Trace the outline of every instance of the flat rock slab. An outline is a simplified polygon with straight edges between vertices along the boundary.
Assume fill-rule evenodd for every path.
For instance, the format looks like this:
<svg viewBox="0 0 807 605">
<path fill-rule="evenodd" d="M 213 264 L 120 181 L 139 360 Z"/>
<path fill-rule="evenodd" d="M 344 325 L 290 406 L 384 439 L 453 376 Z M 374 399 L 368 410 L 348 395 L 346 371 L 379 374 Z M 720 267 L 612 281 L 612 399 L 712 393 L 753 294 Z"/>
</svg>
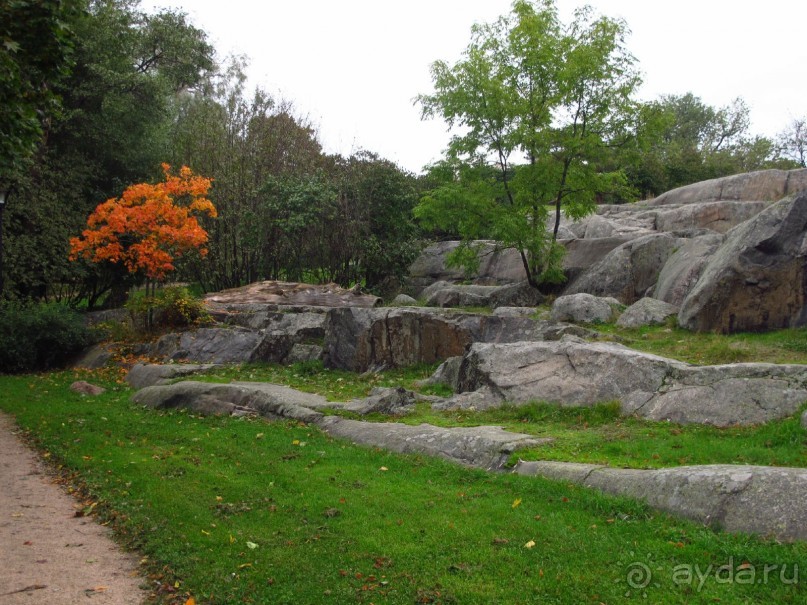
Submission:
<svg viewBox="0 0 807 605">
<path fill-rule="evenodd" d="M 350 440 L 354 443 L 375 446 L 401 453 L 420 453 L 443 458 L 460 464 L 492 470 L 502 469 L 510 454 L 521 448 L 537 446 L 553 441 L 545 438 L 541 439 L 529 435 L 509 432 L 497 426 L 445 428 L 426 424 L 415 426 L 398 423 L 371 423 L 327 416 L 319 425 L 330 435 Z"/>
<path fill-rule="evenodd" d="M 458 371 L 456 389 L 460 393 L 483 390 L 485 407 L 497 406 L 504 402 L 517 403 L 544 401 L 565 406 L 591 406 L 599 403 L 618 400 L 625 414 L 636 414 L 650 419 L 724 426 L 757 424 L 794 415 L 807 399 L 807 366 L 750 363 L 713 366 L 696 366 L 633 350 L 617 344 L 562 341 L 490 344 L 474 343 L 463 358 Z M 448 400 L 441 408 L 466 407 L 467 396 Z"/>
<path fill-rule="evenodd" d="M 4 605 L 28 605 L 34 603 L 45 603 L 49 605 L 72 605 L 83 603 L 98 605 L 136 605 L 144 602 L 147 594 L 138 588 L 143 579 L 137 575 L 137 559 L 123 552 L 112 540 L 110 530 L 95 523 L 90 517 L 75 517 L 77 503 L 51 480 L 41 462 L 13 433 L 15 427 L 10 417 L 0 413 L 0 507 L 3 520 L 0 525 L 0 602 Z"/>
<path fill-rule="evenodd" d="M 208 371 L 216 367 L 216 364 L 148 364 L 138 363 L 133 366 L 127 374 L 125 379 L 129 385 L 136 389 L 141 389 L 148 386 L 168 384 L 173 380 L 191 375 Z"/>
<path fill-rule="evenodd" d="M 238 288 L 230 289 L 207 295 L 205 301 L 220 304 L 249 304 L 298 305 L 328 307 L 371 307 L 378 306 L 382 302 L 380 298 L 375 296 L 362 294 L 358 291 L 345 289 L 335 284 L 316 285 L 301 283 L 273 281 L 262 281 Z"/>
<path fill-rule="evenodd" d="M 522 462 L 513 471 L 519 474 L 540 476 L 568 481 L 608 493 L 641 499 L 655 508 L 733 533 L 746 533 L 762 535 L 784 541 L 807 540 L 807 469 L 732 465 L 688 466 L 655 470 L 616 469 L 604 466 L 557 462 Z"/>
</svg>

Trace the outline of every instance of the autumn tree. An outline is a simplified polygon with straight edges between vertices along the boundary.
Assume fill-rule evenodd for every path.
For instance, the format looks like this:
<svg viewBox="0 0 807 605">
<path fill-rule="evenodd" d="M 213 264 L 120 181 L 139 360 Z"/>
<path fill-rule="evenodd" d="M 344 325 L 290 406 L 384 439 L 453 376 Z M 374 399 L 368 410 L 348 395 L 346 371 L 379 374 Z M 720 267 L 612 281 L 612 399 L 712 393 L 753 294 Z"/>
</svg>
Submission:
<svg viewBox="0 0 807 605">
<path fill-rule="evenodd" d="M 70 239 L 70 260 L 83 258 L 95 263 L 123 264 L 130 273 L 154 282 L 164 282 L 168 274 L 174 270 L 176 260 L 194 250 L 202 256 L 206 255 L 207 232 L 201 227 L 197 219 L 198 215 L 216 216 L 216 209 L 206 196 L 211 184 L 210 179 L 194 175 L 190 168 L 182 166 L 177 176 L 171 174 L 169 165 L 163 163 L 164 181 L 153 185 L 144 183 L 127 187 L 120 198 L 112 198 L 99 205 L 87 220 L 88 228 L 79 236 Z"/>
<path fill-rule="evenodd" d="M 563 250 L 556 240 L 562 212 L 575 219 L 593 212 L 598 196 L 624 187 L 625 177 L 620 169 L 601 171 L 601 159 L 611 147 L 621 145 L 630 136 L 634 106 L 632 96 L 639 83 L 633 57 L 625 49 L 626 24 L 603 16 L 596 19 L 589 8 L 579 9 L 570 24 L 560 22 L 553 0 L 517 0 L 510 14 L 491 24 L 475 25 L 471 41 L 461 60 L 452 65 L 438 60 L 431 69 L 435 93 L 418 97 L 425 117 L 440 117 L 460 132 L 451 139 L 445 162 L 439 168 L 445 178 L 442 185 L 423 198 L 416 213 L 426 226 L 441 228 L 451 224 L 461 230 L 466 252 L 471 241 L 485 233 L 521 253 L 527 279 L 533 287 L 564 279 L 560 264 Z"/>
</svg>

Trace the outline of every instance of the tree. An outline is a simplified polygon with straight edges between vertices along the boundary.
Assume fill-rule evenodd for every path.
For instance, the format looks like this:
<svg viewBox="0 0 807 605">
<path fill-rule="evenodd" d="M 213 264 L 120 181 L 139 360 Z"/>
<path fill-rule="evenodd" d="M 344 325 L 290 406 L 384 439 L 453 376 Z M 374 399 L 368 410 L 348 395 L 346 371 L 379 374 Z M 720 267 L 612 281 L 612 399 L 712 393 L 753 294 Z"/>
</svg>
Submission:
<svg viewBox="0 0 807 605">
<path fill-rule="evenodd" d="M 779 150 L 781 155 L 796 162 L 799 166 L 803 168 L 807 167 L 807 117 L 802 117 L 793 119 L 784 131 L 779 134 L 778 139 Z"/>
<path fill-rule="evenodd" d="M 621 189 L 626 181 L 622 170 L 598 170 L 609 148 L 626 144 L 632 135 L 631 122 L 635 107 L 632 97 L 640 81 L 624 42 L 628 30 L 624 22 L 603 17 L 595 18 L 589 8 L 579 9 L 570 25 L 560 23 L 553 0 L 516 0 L 511 13 L 492 24 L 474 26 L 464 57 L 452 66 L 438 60 L 431 68 L 435 93 L 418 97 L 425 117 L 439 116 L 462 132 L 452 138 L 441 170 L 445 184 L 424 196 L 415 213 L 427 226 L 438 227 L 454 224 L 465 242 L 459 253 L 467 252 L 469 242 L 485 231 L 504 246 L 520 250 L 528 282 L 533 286 L 562 280 L 562 247 L 556 242 L 562 211 L 573 220 L 593 212 L 598 196 Z"/>
<path fill-rule="evenodd" d="M 210 180 L 193 174 L 190 168 L 182 166 L 178 176 L 170 175 L 170 166 L 163 164 L 164 182 L 153 185 L 145 183 L 129 186 L 119 199 L 113 198 L 99 205 L 87 220 L 88 227 L 80 237 L 70 238 L 70 260 L 84 258 L 95 263 L 123 263 L 131 274 L 140 275 L 149 280 L 162 282 L 175 267 L 173 262 L 194 249 L 202 256 L 206 255 L 207 232 L 199 225 L 196 214 L 216 217 L 216 209 L 206 196 L 211 184 Z"/>
</svg>

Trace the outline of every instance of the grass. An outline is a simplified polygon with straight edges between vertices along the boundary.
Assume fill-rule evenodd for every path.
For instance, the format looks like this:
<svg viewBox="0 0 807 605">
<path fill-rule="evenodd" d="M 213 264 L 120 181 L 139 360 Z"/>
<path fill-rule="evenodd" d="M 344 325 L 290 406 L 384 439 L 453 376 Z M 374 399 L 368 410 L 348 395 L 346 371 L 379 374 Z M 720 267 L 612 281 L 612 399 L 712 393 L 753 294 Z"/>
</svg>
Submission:
<svg viewBox="0 0 807 605">
<path fill-rule="evenodd" d="M 0 377 L 0 409 L 13 413 L 32 441 L 54 462 L 73 475 L 97 514 L 115 528 L 120 538 L 144 555 L 152 581 L 177 590 L 160 598 L 181 603 L 192 595 L 198 603 L 332 603 L 336 604 L 491 603 L 804 603 L 807 595 L 804 582 L 794 582 L 794 568 L 807 569 L 807 544 L 784 545 L 752 537 L 722 534 L 655 512 L 631 500 L 609 497 L 564 483 L 502 474 L 488 474 L 417 456 L 405 456 L 349 445 L 304 425 L 229 418 L 201 418 L 182 412 L 158 413 L 129 404 L 130 391 L 115 373 L 63 373 L 35 376 Z M 67 390 L 74 378 L 102 384 L 110 390 L 99 398 L 85 398 Z M 629 573 L 647 569 L 653 578 L 646 586 L 628 584 Z M 593 410 L 588 422 L 612 423 L 611 411 Z M 764 578 L 765 566 L 778 566 Z"/>
</svg>

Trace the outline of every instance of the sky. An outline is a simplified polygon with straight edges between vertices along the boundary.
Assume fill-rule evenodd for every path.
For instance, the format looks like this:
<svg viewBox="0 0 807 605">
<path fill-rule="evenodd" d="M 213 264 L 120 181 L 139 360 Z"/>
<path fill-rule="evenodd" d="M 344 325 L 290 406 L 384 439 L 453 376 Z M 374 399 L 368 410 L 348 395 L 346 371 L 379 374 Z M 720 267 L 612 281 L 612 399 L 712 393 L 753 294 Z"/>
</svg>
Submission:
<svg viewBox="0 0 807 605">
<path fill-rule="evenodd" d="M 206 31 L 220 61 L 230 54 L 248 55 L 250 84 L 293 102 L 298 114 L 307 117 L 317 128 L 325 151 L 347 155 L 360 149 L 370 150 L 417 174 L 424 166 L 440 158 L 450 136 L 441 120 L 423 121 L 414 97 L 432 92 L 430 66 L 436 59 L 454 63 L 468 44 L 472 24 L 492 21 L 510 11 L 511 0 L 144 0 L 140 6 L 147 11 L 170 8 L 186 11 L 194 25 Z M 589 0 L 596 13 L 625 19 L 632 33 L 626 42 L 645 80 L 637 95 L 644 100 L 658 99 L 659 95 L 693 93 L 709 105 L 720 107 L 741 96 L 751 108 L 751 133 L 773 137 L 793 119 L 807 115 L 807 44 L 804 37 L 807 3 L 803 0 L 767 0 L 763 2 L 741 2 L 737 0 Z M 575 0 L 555 0 L 563 22 L 568 22 L 574 9 L 586 3 Z"/>
</svg>

